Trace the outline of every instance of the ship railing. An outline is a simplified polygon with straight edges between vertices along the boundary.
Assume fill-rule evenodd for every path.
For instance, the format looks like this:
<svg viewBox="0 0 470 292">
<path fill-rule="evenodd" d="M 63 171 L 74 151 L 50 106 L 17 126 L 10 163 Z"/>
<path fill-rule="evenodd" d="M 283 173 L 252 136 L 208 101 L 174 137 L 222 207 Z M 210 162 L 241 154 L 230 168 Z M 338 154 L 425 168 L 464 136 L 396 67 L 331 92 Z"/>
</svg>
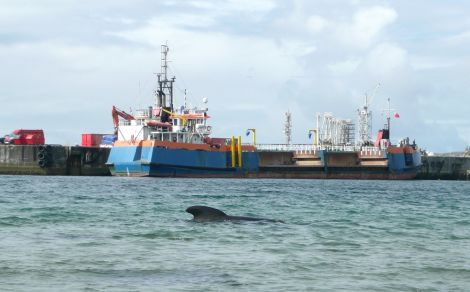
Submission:
<svg viewBox="0 0 470 292">
<path fill-rule="evenodd" d="M 255 144 L 258 151 L 280 152 L 284 152 L 301 151 L 313 150 L 312 145 L 308 144 Z"/>
<path fill-rule="evenodd" d="M 323 145 L 301 144 L 257 144 L 256 147 L 259 151 L 285 152 L 295 152 L 301 154 L 311 154 L 320 151 L 324 150 L 332 152 L 356 152 L 361 151 L 361 147 L 352 145 Z"/>
<path fill-rule="evenodd" d="M 256 144 L 257 151 L 282 152 L 295 152 L 299 154 L 310 154 L 314 153 L 318 151 L 341 152 L 359 152 L 363 156 L 384 156 L 386 152 L 378 147 L 370 146 L 344 145 L 323 145 L 301 144 Z M 251 144 L 245 144 L 248 145 L 253 145 Z"/>
<path fill-rule="evenodd" d="M 352 145 L 326 145 L 325 147 L 324 145 L 322 150 L 326 150 L 332 152 L 354 152 L 359 151 L 359 147 Z"/>
<path fill-rule="evenodd" d="M 150 112 L 149 109 L 137 109 L 136 111 L 135 109 L 134 116 L 136 119 L 141 118 L 148 118 L 150 116 Z"/>
<path fill-rule="evenodd" d="M 119 123 L 119 126 L 145 126 L 145 120 L 138 118 L 140 119 L 130 120 L 125 120 L 121 119 Z"/>
<path fill-rule="evenodd" d="M 156 140 L 159 141 L 168 141 L 182 143 L 186 143 L 192 139 L 193 133 L 181 132 L 167 132 L 154 131 L 150 132 L 150 139 Z"/>
<path fill-rule="evenodd" d="M 385 152 L 378 147 L 370 146 L 362 146 L 360 150 L 360 154 L 361 156 L 378 157 L 383 157 L 385 156 Z"/>
</svg>

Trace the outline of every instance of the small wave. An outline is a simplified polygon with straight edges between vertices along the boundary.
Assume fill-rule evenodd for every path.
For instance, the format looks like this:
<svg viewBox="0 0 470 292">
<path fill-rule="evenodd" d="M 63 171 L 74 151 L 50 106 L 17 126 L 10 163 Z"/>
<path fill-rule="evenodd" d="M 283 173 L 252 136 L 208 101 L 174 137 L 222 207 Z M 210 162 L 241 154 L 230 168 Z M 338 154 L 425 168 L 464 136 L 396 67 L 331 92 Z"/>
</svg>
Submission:
<svg viewBox="0 0 470 292">
<path fill-rule="evenodd" d="M 19 273 L 19 271 L 6 266 L 0 266 L 0 275 L 5 276 L 10 275 L 14 275 Z"/>
<path fill-rule="evenodd" d="M 83 269 L 75 269 L 74 268 L 73 273 L 80 273 L 96 275 L 107 275 L 121 277 L 125 277 L 148 276 L 160 274 L 161 274 L 165 271 L 161 269 L 143 269 L 139 270 L 123 269 L 124 270 L 116 269 L 107 269 L 89 268 L 85 268 Z"/>
<path fill-rule="evenodd" d="M 157 231 L 155 232 L 139 233 L 135 233 L 129 234 L 130 236 L 143 238 L 148 239 L 164 239 L 171 240 L 186 241 L 190 241 L 195 239 L 192 237 L 187 237 L 180 235 L 177 233 L 169 231 Z"/>
<path fill-rule="evenodd" d="M 0 218 L 0 226 L 19 226 L 30 223 L 31 221 L 30 219 L 16 216 L 6 216 L 8 217 L 4 217 Z"/>
<path fill-rule="evenodd" d="M 86 214 L 81 213 L 59 210 L 54 211 L 50 210 L 52 211 L 46 211 L 35 214 L 31 216 L 32 219 L 37 222 L 42 223 L 49 223 L 70 222 L 74 222 L 81 221 L 84 219 L 90 217 Z"/>
<path fill-rule="evenodd" d="M 360 248 L 361 246 L 361 244 L 351 242 L 347 242 L 331 241 L 326 241 L 328 242 L 323 242 L 320 244 L 324 246 L 339 247 L 353 247 Z"/>
<path fill-rule="evenodd" d="M 433 273 L 442 273 L 461 274 L 468 275 L 470 278 L 470 269 L 466 268 L 456 268 L 438 267 L 425 267 L 424 270 Z"/>
<path fill-rule="evenodd" d="M 82 195 L 78 195 L 73 198 L 76 200 L 86 200 L 95 199 L 95 198 L 88 196 Z"/>
<path fill-rule="evenodd" d="M 86 242 L 78 243 L 77 246 L 86 247 L 100 246 L 107 245 L 107 244 L 103 242 L 99 242 L 94 241 L 90 242 Z"/>
<path fill-rule="evenodd" d="M 470 235 L 463 235 L 453 234 L 448 237 L 452 240 L 466 240 L 470 239 Z"/>
<path fill-rule="evenodd" d="M 460 221 L 456 221 L 455 224 L 460 225 L 465 225 L 463 226 L 470 225 L 470 220 L 458 220 Z"/>
</svg>

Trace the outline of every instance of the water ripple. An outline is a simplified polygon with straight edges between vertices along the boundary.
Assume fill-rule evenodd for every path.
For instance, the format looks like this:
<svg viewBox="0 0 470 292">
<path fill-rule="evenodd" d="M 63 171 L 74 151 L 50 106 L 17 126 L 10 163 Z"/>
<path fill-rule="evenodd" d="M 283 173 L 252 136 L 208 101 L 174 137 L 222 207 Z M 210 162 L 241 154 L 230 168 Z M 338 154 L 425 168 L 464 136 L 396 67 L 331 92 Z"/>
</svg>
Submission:
<svg viewBox="0 0 470 292">
<path fill-rule="evenodd" d="M 329 291 L 333 290 L 362 291 L 470 291 L 470 257 L 468 250 L 470 243 L 470 185 L 464 182 L 297 180 L 153 179 L 144 178 L 0 176 L 0 216 L 0 286 L 3 290 L 140 291 L 144 290 L 205 291 L 239 290 L 250 291 Z M 210 205 L 233 215 L 282 219 L 285 223 L 236 222 L 196 223 L 191 221 L 192 216 L 184 212 L 187 206 L 201 204 Z M 15 193 L 2 191 L 16 189 Z"/>
</svg>

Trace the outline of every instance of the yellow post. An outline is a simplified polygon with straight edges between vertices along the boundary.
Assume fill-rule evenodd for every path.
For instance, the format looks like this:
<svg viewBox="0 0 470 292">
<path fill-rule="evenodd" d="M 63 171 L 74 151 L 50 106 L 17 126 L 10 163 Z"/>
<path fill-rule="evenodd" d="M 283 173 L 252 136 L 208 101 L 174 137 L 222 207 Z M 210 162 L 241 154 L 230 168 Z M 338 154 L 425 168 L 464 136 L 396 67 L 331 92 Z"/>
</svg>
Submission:
<svg viewBox="0 0 470 292">
<path fill-rule="evenodd" d="M 247 130 L 247 131 L 251 131 L 253 134 L 253 146 L 256 146 L 256 129 L 252 128 L 248 129 Z"/>
<path fill-rule="evenodd" d="M 236 166 L 235 157 L 235 139 L 233 135 L 231 138 L 231 167 L 235 168 L 234 167 Z"/>
<path fill-rule="evenodd" d="M 241 136 L 238 136 L 238 160 L 239 164 L 238 162 L 240 169 L 242 166 L 242 149 Z"/>
</svg>

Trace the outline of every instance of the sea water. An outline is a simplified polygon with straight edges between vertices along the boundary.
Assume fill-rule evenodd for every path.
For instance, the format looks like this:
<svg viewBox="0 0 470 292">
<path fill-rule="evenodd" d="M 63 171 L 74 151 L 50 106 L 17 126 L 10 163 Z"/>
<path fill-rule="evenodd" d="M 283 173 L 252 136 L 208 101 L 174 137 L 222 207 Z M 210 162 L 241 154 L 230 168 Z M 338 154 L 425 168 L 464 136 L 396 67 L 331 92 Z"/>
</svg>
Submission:
<svg viewBox="0 0 470 292">
<path fill-rule="evenodd" d="M 445 181 L 270 180 L 78 177 L 0 176 L 0 291 L 315 291 L 470 291 L 470 182 Z M 195 223 L 185 209 L 192 205 L 209 205 L 232 215 L 261 217 L 282 220 L 286 223 L 248 222 Z"/>
</svg>

